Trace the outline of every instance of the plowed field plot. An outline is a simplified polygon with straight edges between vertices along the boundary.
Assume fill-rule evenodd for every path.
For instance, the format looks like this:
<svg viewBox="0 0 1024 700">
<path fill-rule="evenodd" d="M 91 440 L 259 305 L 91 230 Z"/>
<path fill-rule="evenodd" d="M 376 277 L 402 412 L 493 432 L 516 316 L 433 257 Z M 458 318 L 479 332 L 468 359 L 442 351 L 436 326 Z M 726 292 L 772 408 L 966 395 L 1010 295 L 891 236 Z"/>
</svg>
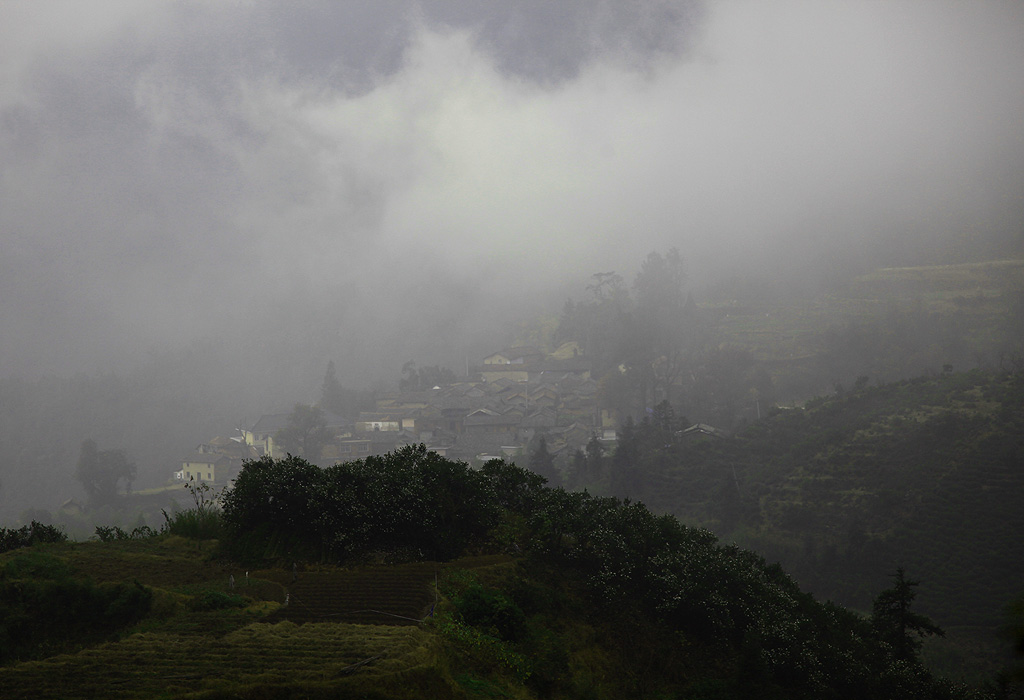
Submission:
<svg viewBox="0 0 1024 700">
<path fill-rule="evenodd" d="M 509 561 L 507 556 L 487 556 L 461 559 L 447 564 L 424 562 L 390 566 L 378 566 L 327 572 L 304 572 L 276 576 L 288 589 L 288 605 L 280 608 L 271 616 L 271 620 L 287 619 L 296 622 L 344 622 L 387 625 L 415 625 L 428 614 L 435 599 L 434 583 L 437 576 L 444 567 L 475 568 Z"/>
<path fill-rule="evenodd" d="M 224 690 L 241 685 L 293 685 L 298 683 L 331 687 L 352 674 L 395 674 L 418 664 L 429 641 L 429 634 L 416 628 L 333 624 L 307 624 L 299 626 L 287 621 L 275 624 L 256 623 L 216 639 L 150 633 L 134 635 L 118 642 L 102 645 L 76 654 L 59 656 L 0 669 L 0 694 L 6 700 L 56 698 L 69 700 L 99 698 L 120 699 L 161 697 L 170 698 L 205 691 Z"/>
</svg>

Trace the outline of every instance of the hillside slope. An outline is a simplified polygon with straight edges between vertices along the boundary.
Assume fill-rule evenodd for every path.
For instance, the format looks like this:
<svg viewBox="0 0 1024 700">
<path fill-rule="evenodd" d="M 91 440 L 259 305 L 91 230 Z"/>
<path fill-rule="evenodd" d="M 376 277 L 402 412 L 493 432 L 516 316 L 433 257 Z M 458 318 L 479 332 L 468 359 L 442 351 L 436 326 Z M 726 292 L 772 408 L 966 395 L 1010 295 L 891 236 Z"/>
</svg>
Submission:
<svg viewBox="0 0 1024 700">
<path fill-rule="evenodd" d="M 265 523 L 262 535 L 238 539 L 259 566 L 248 569 L 223 557 L 224 549 L 164 533 L 128 541 L 38 544 L 0 554 L 0 682 L 5 698 L 383 698 L 610 698 L 631 697 L 732 698 L 967 699 L 967 689 L 934 678 L 919 663 L 912 637 L 906 653 L 893 640 L 909 633 L 881 618 L 869 619 L 806 595 L 781 568 L 737 547 L 720 545 L 711 533 L 653 513 L 640 504 L 545 488 L 534 474 L 495 460 L 477 472 L 414 447 L 368 465 L 357 463 L 321 472 L 295 459 L 249 464 L 247 491 L 238 493 L 223 512 L 228 539 L 242 535 L 234 527 L 250 520 L 250 509 L 267 514 L 262 492 L 291 504 Z M 455 559 L 445 564 L 355 565 L 344 568 L 265 555 L 278 545 L 312 546 L 296 540 L 291 508 L 304 508 L 313 523 L 325 523 L 327 483 L 359 479 L 372 490 L 410 473 L 419 473 L 424 486 L 405 495 L 425 503 L 467 481 L 481 485 L 485 508 L 476 512 L 494 525 L 471 549 L 496 554 Z M 410 556 L 406 532 L 436 517 L 432 510 L 395 509 L 395 498 L 374 499 L 362 513 L 368 523 L 389 517 L 393 530 L 375 535 L 361 562 Z M 374 625 L 341 622 L 371 606 L 384 613 Z M 318 490 L 306 489 L 296 471 L 320 481 Z M 103 630 L 78 623 L 95 618 L 108 621 Z M 516 560 L 496 553 L 506 549 L 520 550 Z M 117 580 L 119 570 L 133 580 Z"/>
<path fill-rule="evenodd" d="M 1003 620 L 1004 608 L 1024 591 L 1024 424 L 1024 375 L 977 372 L 943 374 L 857 390 L 810 402 L 802 409 L 779 410 L 730 438 L 681 441 L 646 452 L 640 459 L 647 467 L 646 489 L 639 495 L 655 508 L 712 528 L 721 536 L 782 562 L 800 583 L 818 596 L 869 611 L 872 599 L 898 565 L 924 581 L 919 598 L 921 610 L 946 626 L 984 628 L 990 637 Z"/>
</svg>

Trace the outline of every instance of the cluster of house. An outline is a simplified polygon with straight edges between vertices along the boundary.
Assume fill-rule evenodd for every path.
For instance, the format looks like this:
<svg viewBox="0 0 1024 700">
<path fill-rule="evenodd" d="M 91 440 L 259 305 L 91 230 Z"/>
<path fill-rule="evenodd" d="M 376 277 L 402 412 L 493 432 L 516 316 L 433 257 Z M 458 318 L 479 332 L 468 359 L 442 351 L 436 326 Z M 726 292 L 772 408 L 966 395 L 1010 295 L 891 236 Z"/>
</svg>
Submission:
<svg viewBox="0 0 1024 700">
<path fill-rule="evenodd" d="M 566 343 L 549 355 L 531 347 L 510 348 L 485 357 L 482 365 L 472 368 L 468 376 L 449 384 L 416 391 L 395 391 L 379 395 L 374 411 L 361 413 L 355 421 L 324 413 L 327 437 L 314 461 L 323 466 L 388 452 L 405 445 L 422 443 L 444 456 L 478 465 L 495 458 L 521 459 L 535 437 L 544 436 L 550 454 L 571 453 L 595 437 L 608 444 L 615 439 L 614 418 L 599 406 L 597 384 L 590 373 L 590 362 L 575 343 Z M 233 478 L 244 461 L 268 455 L 276 459 L 286 455 L 278 437 L 289 424 L 290 414 L 263 415 L 251 428 L 232 438 L 217 438 L 184 459 L 177 479 L 223 483 Z"/>
</svg>

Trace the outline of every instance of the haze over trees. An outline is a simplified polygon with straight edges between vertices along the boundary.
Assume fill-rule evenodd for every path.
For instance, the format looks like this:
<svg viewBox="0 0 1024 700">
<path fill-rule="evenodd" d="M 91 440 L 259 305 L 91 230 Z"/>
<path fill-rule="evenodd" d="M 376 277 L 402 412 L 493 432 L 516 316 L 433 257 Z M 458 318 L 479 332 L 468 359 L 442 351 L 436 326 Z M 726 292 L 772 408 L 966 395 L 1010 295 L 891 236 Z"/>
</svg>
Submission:
<svg viewBox="0 0 1024 700">
<path fill-rule="evenodd" d="M 496 459 L 477 471 L 414 445 L 389 454 L 320 469 L 298 458 L 249 462 L 224 500 L 225 546 L 230 555 L 255 567 L 280 558 L 351 564 L 378 556 L 403 560 L 454 559 L 469 551 L 508 550 L 524 556 L 518 574 L 504 583 L 453 585 L 449 589 L 459 624 L 489 629 L 487 645 L 504 645 L 504 663 L 531 669 L 529 686 L 541 694 L 566 685 L 570 674 L 566 654 L 577 652 L 577 643 L 558 639 L 559 630 L 578 614 L 623 636 L 612 646 L 635 662 L 650 654 L 649 664 L 626 663 L 622 680 L 604 682 L 650 684 L 650 688 L 686 687 L 698 677 L 721 692 L 745 693 L 757 688 L 759 696 L 863 698 L 962 697 L 963 689 L 933 679 L 919 666 L 917 633 L 942 633 L 930 620 L 910 610 L 916 584 L 898 571 L 893 588 L 879 593 L 871 622 L 830 603 L 821 604 L 807 595 L 778 567 L 749 552 L 719 544 L 711 532 L 686 527 L 670 516 L 656 516 L 641 504 L 545 487 L 543 476 Z M 691 654 L 702 654 L 706 644 L 714 647 L 722 664 L 678 677 L 672 671 L 682 638 Z M 533 629 L 542 615 L 553 636 L 543 645 Z M 560 657 L 550 655 L 553 648 L 563 648 Z M 585 607 L 568 604 L 576 596 Z"/>
<path fill-rule="evenodd" d="M 88 439 L 82 442 L 75 473 L 76 478 L 80 481 L 90 501 L 97 505 L 109 504 L 116 499 L 122 485 L 126 493 L 130 493 L 132 484 L 137 474 L 137 466 L 129 460 L 124 450 L 120 449 L 99 450 L 94 440 Z"/>
<path fill-rule="evenodd" d="M 234 445 L 259 416 L 292 412 L 288 426 L 274 437 L 294 456 L 287 466 L 323 501 L 346 507 L 345 488 L 423 508 L 396 480 L 434 488 L 401 465 L 374 462 L 333 472 L 330 483 L 302 464 L 383 450 L 388 438 L 326 445 L 325 419 L 346 429 L 393 389 L 421 394 L 466 380 L 471 364 L 499 348 L 530 344 L 546 355 L 561 347 L 590 372 L 584 401 L 535 423 L 580 421 L 570 441 L 533 432 L 511 450 L 551 484 L 565 483 L 565 513 L 635 522 L 702 556 L 710 551 L 639 511 L 594 505 L 602 498 L 625 498 L 778 560 L 804 589 L 867 612 L 898 563 L 923 581 L 914 608 L 948 630 L 919 651 L 967 649 L 999 624 L 1000 606 L 1020 599 L 1022 511 L 1024 324 L 1024 3 L 873 3 L 549 2 L 489 3 L 425 0 L 284 5 L 254 0 L 225 8 L 205 3 L 110 3 L 101 11 L 86 5 L 0 2 L 0 525 L 55 524 L 88 537 L 98 513 L 128 525 L 184 495 L 173 479 L 184 458 L 213 438 Z M 547 522 L 524 530 L 570 560 L 612 593 L 637 558 L 614 537 L 657 551 L 656 538 L 567 525 L 546 508 Z M 765 670 L 785 635 L 774 629 L 732 642 L 754 677 L 799 685 L 814 674 L 791 659 Z M 534 490 L 527 473 L 474 476 L 432 461 L 423 471 L 474 496 L 506 478 L 524 499 Z M 329 527 L 354 528 L 344 514 L 313 521 L 317 551 L 329 557 L 359 548 Z M 433 414 L 430 432 L 454 441 L 458 400 Z M 666 593 L 675 582 L 647 581 L 636 589 L 692 623 Z M 451 539 L 473 541 L 442 496 L 432 497 Z M 663 570 L 703 592 L 671 552 Z M 896 634 L 887 642 L 905 666 L 913 652 Z M 397 483 L 380 488 L 363 471 L 389 470 Z M 742 616 L 732 603 L 708 599 L 714 614 Z M 857 640 L 879 637 L 860 622 L 849 622 Z M 462 592 L 467 616 L 483 594 Z"/>
<path fill-rule="evenodd" d="M 300 404 L 296 404 L 288 419 L 288 426 L 277 434 L 277 438 L 288 451 L 313 462 L 318 459 L 322 448 L 329 435 L 321 406 Z"/>
</svg>

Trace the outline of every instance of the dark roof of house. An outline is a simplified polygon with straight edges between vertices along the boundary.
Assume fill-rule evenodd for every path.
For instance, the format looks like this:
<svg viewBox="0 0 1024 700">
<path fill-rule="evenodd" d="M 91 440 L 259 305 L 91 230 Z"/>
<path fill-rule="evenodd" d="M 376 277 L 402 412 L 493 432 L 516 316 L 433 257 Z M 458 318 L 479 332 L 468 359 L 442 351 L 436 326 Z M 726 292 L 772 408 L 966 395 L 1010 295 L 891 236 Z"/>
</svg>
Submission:
<svg viewBox="0 0 1024 700">
<path fill-rule="evenodd" d="M 504 349 L 489 355 L 484 359 L 500 355 L 512 361 L 524 358 L 541 357 L 545 354 L 535 347 L 529 346 L 521 346 Z"/>
<path fill-rule="evenodd" d="M 187 456 L 182 459 L 182 463 L 216 464 L 222 461 L 230 461 L 230 459 L 227 455 L 219 454 L 209 454 L 196 452 Z"/>
<path fill-rule="evenodd" d="M 509 436 L 505 434 L 487 434 L 483 433 L 478 435 L 460 434 L 455 444 L 448 449 L 447 454 L 449 458 L 461 460 L 468 462 L 480 454 L 502 455 L 501 447 L 509 444 Z"/>
<path fill-rule="evenodd" d="M 529 415 L 524 418 L 521 423 L 522 427 L 544 428 L 556 426 L 557 420 L 557 413 L 553 410 L 548 408 L 544 408 L 540 410 L 531 411 Z"/>
<path fill-rule="evenodd" d="M 284 413 L 282 414 L 269 414 L 261 416 L 251 430 L 251 432 L 261 434 L 270 434 L 275 433 L 288 427 L 289 423 L 290 413 Z"/>
<path fill-rule="evenodd" d="M 479 409 L 469 414 L 464 418 L 463 423 L 466 426 L 507 425 L 519 425 L 522 416 L 510 411 L 508 414 L 501 414 L 486 408 Z"/>
<path fill-rule="evenodd" d="M 719 437 L 727 437 L 727 432 L 721 429 L 702 423 L 697 423 L 680 432 L 684 436 L 698 435 L 701 434 Z"/>
<path fill-rule="evenodd" d="M 283 413 L 279 414 L 267 414 L 261 416 L 251 430 L 252 433 L 261 434 L 273 434 L 289 427 L 291 417 L 293 413 Z M 321 413 L 325 426 L 329 428 L 350 427 L 352 423 L 347 418 L 331 412 L 323 411 Z"/>
<path fill-rule="evenodd" d="M 360 413 L 357 422 L 399 422 L 402 415 L 402 411 L 392 410 L 391 411 L 365 412 Z"/>
</svg>

